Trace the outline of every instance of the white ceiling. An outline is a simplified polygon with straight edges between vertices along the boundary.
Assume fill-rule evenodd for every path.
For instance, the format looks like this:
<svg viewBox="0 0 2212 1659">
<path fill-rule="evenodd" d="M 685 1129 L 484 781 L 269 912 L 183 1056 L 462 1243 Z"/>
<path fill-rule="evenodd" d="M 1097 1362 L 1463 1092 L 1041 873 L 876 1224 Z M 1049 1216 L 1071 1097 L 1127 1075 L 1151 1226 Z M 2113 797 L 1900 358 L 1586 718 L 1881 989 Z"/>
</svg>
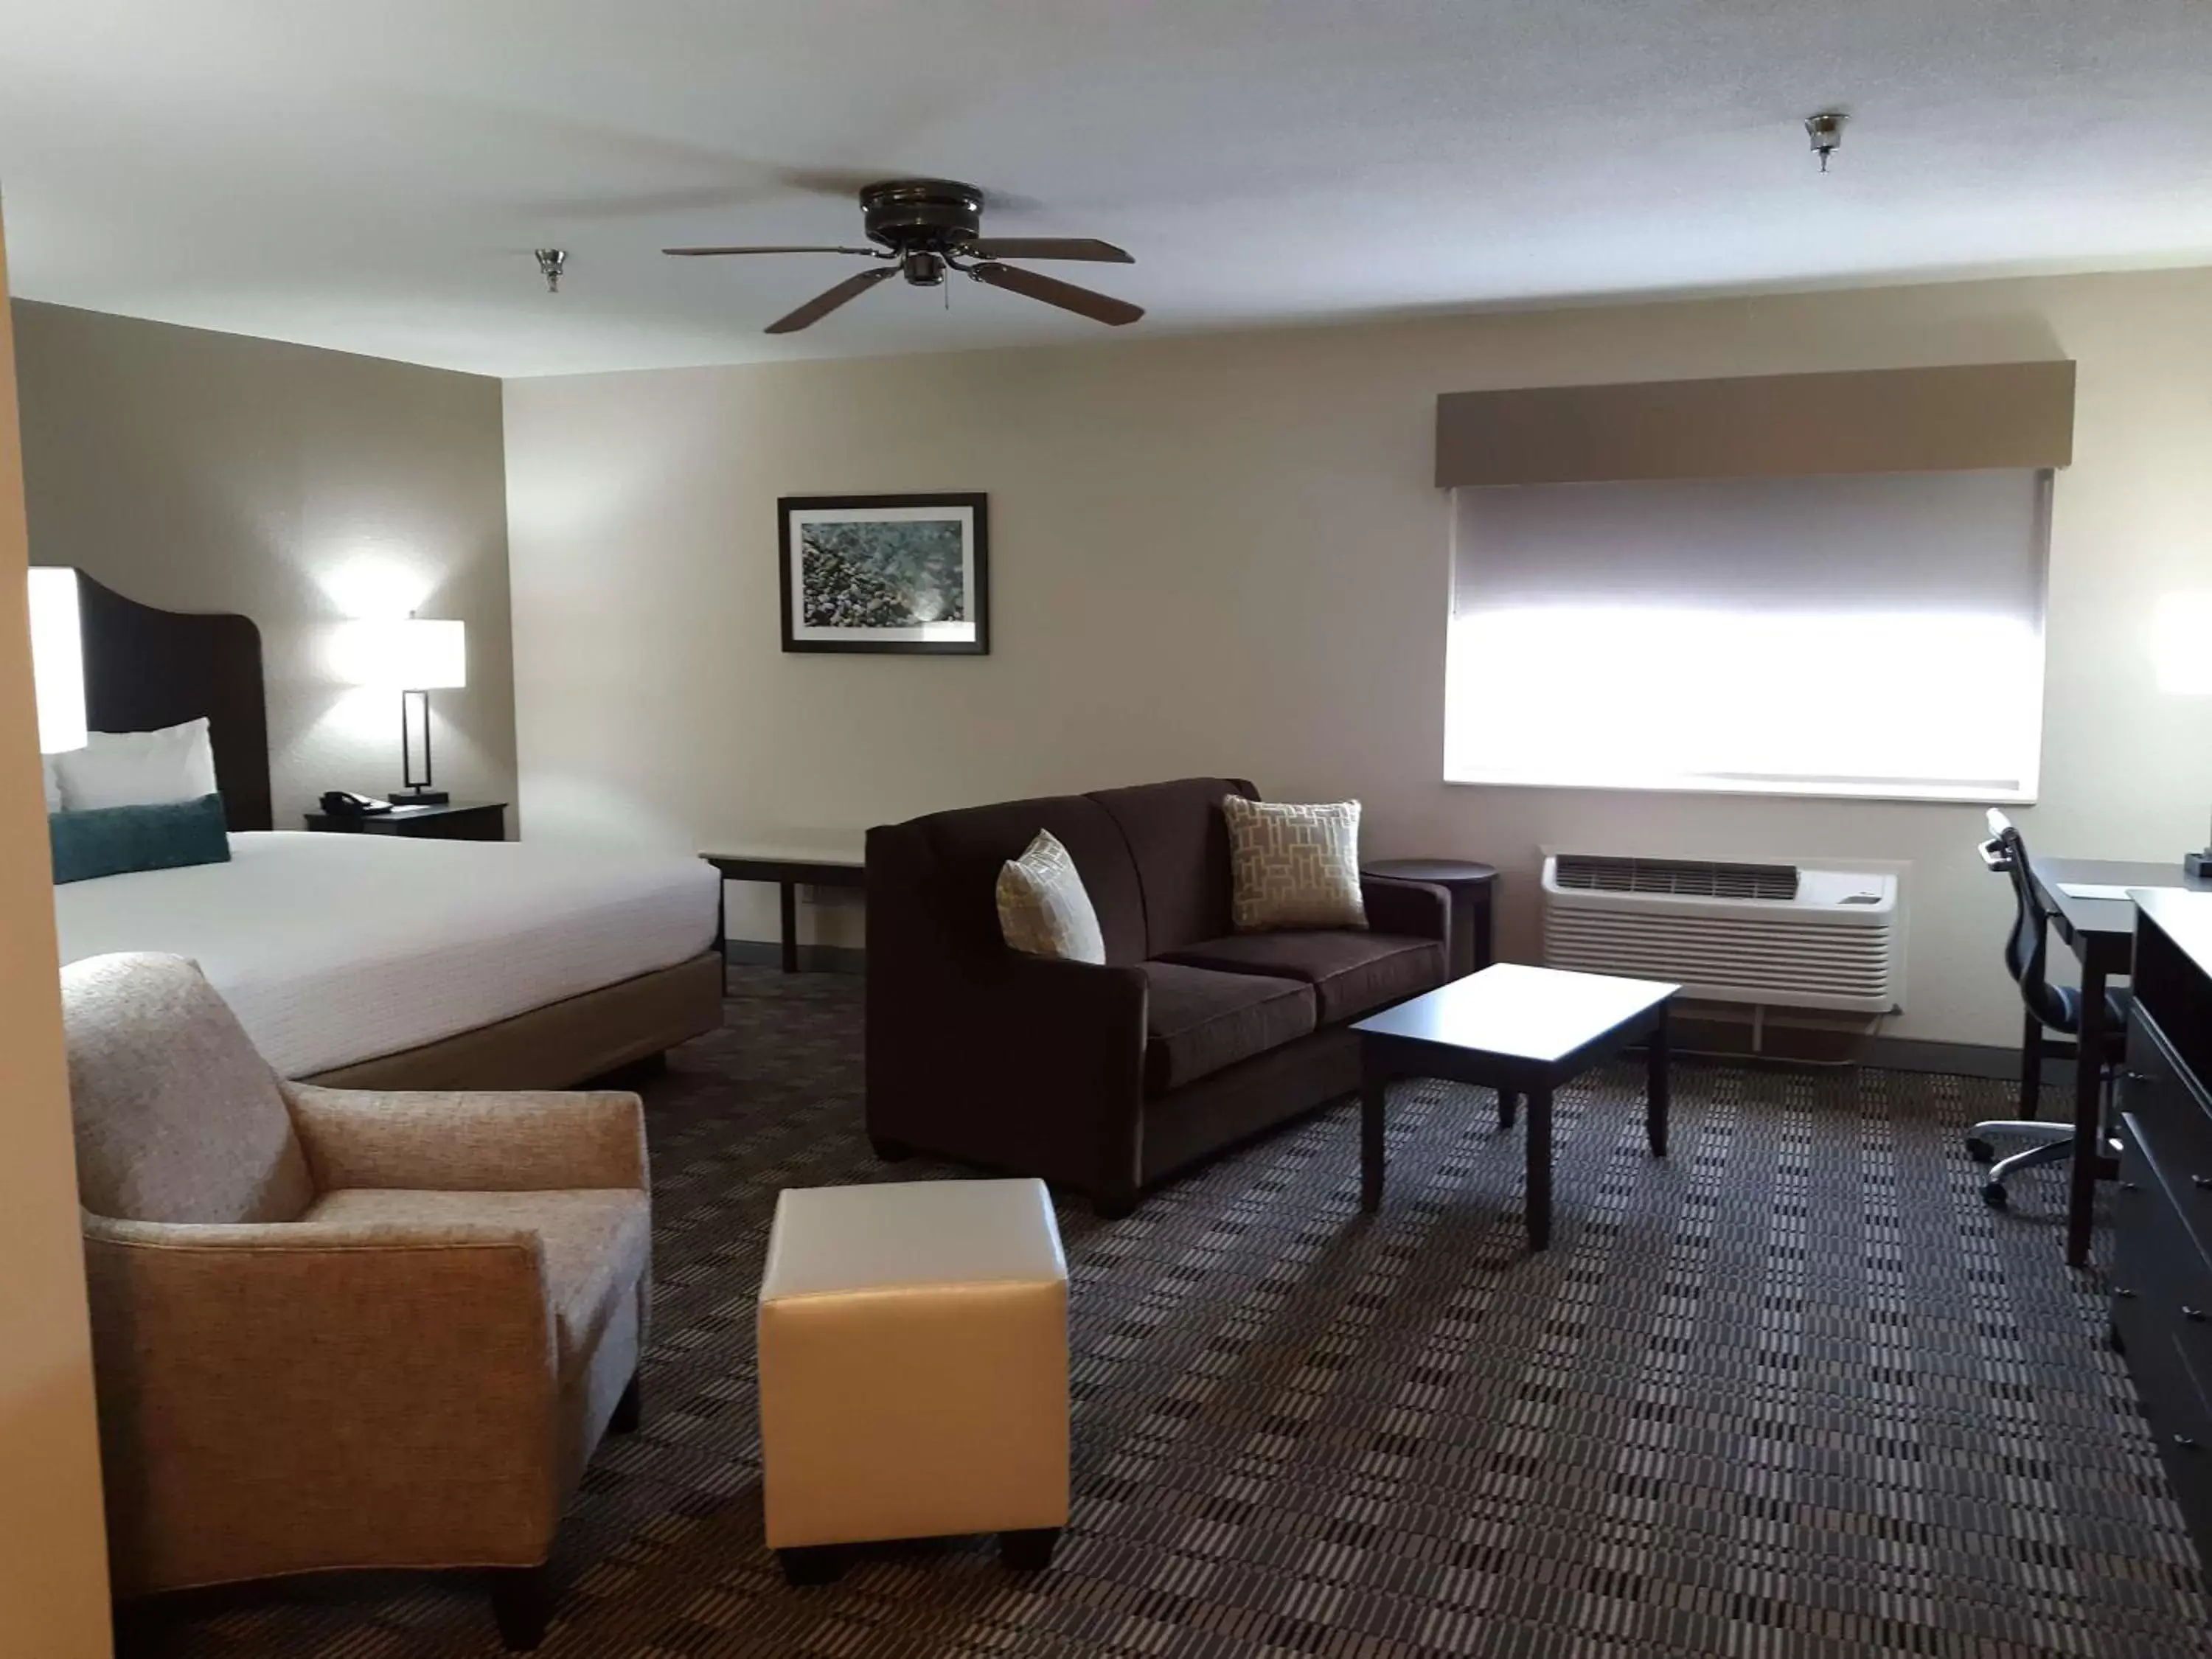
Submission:
<svg viewBox="0 0 2212 1659">
<path fill-rule="evenodd" d="M 1506 302 L 2001 270 L 2212 260 L 2212 6 L 2203 0 L 73 0 L 12 7 L 0 30 L 0 163 L 15 290 L 23 296 L 506 375 L 1087 338 L 1104 331 L 1013 295 L 956 281 L 949 296 L 888 283 L 804 335 L 770 339 L 760 325 L 860 266 L 830 256 L 676 262 L 656 252 L 665 242 L 858 240 L 858 210 L 823 182 L 915 171 L 965 178 L 999 195 L 988 231 L 1106 236 L 1135 252 L 1135 267 L 1048 266 L 1150 307 L 1133 333 Z M 1829 105 L 1853 114 L 1832 175 L 1819 176 L 1799 121 Z M 545 295 L 529 250 L 551 243 L 573 251 L 563 293 Z"/>
</svg>

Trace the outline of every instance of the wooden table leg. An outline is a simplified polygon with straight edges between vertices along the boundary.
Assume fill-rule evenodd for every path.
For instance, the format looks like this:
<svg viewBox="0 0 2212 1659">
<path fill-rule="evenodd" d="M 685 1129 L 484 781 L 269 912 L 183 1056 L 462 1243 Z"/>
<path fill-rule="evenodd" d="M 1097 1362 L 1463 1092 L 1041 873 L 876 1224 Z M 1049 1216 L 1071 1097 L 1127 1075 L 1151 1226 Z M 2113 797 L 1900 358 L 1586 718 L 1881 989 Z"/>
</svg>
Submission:
<svg viewBox="0 0 2212 1659">
<path fill-rule="evenodd" d="M 1492 965 L 1495 960 L 1495 921 L 1492 881 L 1480 884 L 1474 896 L 1473 907 L 1477 917 L 1473 942 L 1473 970 L 1478 972 Z"/>
<path fill-rule="evenodd" d="M 1378 1212 L 1382 1193 L 1385 1168 L 1385 1113 L 1387 1078 L 1382 1070 L 1370 1063 L 1363 1066 L 1361 1120 L 1361 1208 L 1367 1212 Z"/>
<path fill-rule="evenodd" d="M 1553 1091 L 1547 1085 L 1532 1090 L 1528 1096 L 1525 1193 L 1526 1222 L 1530 1250 L 1541 1251 L 1549 1247 L 1552 1202 L 1552 1124 Z"/>
<path fill-rule="evenodd" d="M 787 880 L 780 883 L 780 905 L 781 963 L 782 971 L 787 974 L 797 973 L 799 966 L 796 906 L 796 883 Z"/>
<path fill-rule="evenodd" d="M 1646 1119 L 1647 1140 L 1651 1155 L 1663 1158 L 1668 1152 L 1668 1117 L 1670 1104 L 1670 1045 L 1668 1010 L 1662 1005 L 1649 1040 L 1647 1053 L 1647 1099 Z"/>
<path fill-rule="evenodd" d="M 2106 1026 L 2106 971 L 2101 963 L 2083 962 L 2081 988 L 2081 1024 L 2075 1084 L 2075 1137 L 2069 1193 L 2066 1261 L 2077 1269 L 2087 1264 L 2093 1232 L 2096 1171 L 2103 1152 L 2101 1130 L 2102 1077 Z"/>
<path fill-rule="evenodd" d="M 1513 1091 L 1500 1087 L 1498 1091 L 1498 1127 L 1501 1132 L 1511 1130 L 1515 1126 L 1518 1096 Z"/>
</svg>

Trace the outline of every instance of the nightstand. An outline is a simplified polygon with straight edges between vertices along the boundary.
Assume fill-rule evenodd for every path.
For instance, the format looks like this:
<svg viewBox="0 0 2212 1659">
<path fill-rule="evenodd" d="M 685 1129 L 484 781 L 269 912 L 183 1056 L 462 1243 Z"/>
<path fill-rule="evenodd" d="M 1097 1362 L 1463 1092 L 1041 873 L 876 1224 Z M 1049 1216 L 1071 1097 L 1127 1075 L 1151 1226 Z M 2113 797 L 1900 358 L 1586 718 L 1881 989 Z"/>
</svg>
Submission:
<svg viewBox="0 0 2212 1659">
<path fill-rule="evenodd" d="M 451 803 L 423 805 L 396 805 L 390 812 L 362 816 L 339 815 L 316 811 L 305 814 L 305 825 L 308 831 L 374 834 L 416 838 L 471 841 L 504 841 L 506 803 Z"/>
</svg>

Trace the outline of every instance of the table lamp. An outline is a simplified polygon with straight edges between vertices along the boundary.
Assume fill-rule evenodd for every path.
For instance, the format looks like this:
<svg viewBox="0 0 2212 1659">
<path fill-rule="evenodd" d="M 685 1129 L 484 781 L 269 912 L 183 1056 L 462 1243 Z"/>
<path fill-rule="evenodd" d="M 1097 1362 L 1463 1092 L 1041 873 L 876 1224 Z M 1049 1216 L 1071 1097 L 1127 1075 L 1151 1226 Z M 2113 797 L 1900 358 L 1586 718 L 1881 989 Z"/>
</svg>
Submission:
<svg viewBox="0 0 2212 1659">
<path fill-rule="evenodd" d="M 2160 601 L 2154 616 L 2154 656 L 2161 690 L 2182 695 L 2212 695 L 2212 593 L 2172 594 Z M 2203 850 L 2185 854 L 2185 871 L 2190 877 L 2212 877 L 2212 845 Z"/>
<path fill-rule="evenodd" d="M 464 687 L 466 684 L 465 624 L 461 621 L 419 619 L 410 616 L 406 619 L 365 621 L 347 624 L 341 647 L 346 676 L 358 684 L 399 690 L 402 701 L 403 788 L 391 798 L 396 805 L 441 805 L 450 800 L 447 792 L 434 788 L 428 695 L 431 690 Z"/>
</svg>

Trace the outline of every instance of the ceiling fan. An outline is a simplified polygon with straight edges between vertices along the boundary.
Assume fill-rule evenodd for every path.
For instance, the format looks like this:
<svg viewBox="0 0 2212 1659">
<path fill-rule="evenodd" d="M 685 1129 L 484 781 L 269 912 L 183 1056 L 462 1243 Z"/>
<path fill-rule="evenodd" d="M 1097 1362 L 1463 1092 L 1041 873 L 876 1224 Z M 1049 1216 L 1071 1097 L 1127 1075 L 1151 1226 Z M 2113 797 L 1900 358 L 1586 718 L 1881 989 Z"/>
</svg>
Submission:
<svg viewBox="0 0 2212 1659">
<path fill-rule="evenodd" d="M 687 258 L 767 253 L 832 252 L 870 258 L 884 263 L 845 280 L 768 325 L 765 331 L 775 335 L 803 330 L 884 280 L 898 275 L 918 288 L 941 286 L 949 270 L 1113 326 L 1131 323 L 1145 314 L 1141 307 L 1002 262 L 1009 258 L 1132 264 L 1132 255 L 1110 243 L 1087 238 L 985 238 L 979 234 L 983 193 L 973 185 L 945 179 L 913 179 L 878 181 L 859 191 L 866 235 L 878 246 L 702 246 L 665 248 L 667 255 Z"/>
</svg>

